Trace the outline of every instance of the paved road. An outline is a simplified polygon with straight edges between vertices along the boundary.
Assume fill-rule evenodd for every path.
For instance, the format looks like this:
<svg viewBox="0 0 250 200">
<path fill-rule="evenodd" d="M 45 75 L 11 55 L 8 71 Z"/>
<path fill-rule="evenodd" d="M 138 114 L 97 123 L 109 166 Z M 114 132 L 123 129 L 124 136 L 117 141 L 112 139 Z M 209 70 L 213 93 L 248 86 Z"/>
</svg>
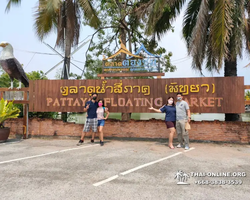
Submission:
<svg viewBox="0 0 250 200">
<path fill-rule="evenodd" d="M 176 149 L 172 150 L 167 147 L 165 143 L 160 142 L 138 141 L 117 141 L 113 140 L 107 141 L 103 147 L 100 147 L 98 143 L 92 144 L 88 142 L 79 147 L 76 146 L 77 140 L 54 140 L 30 139 L 0 144 L 0 169 L 1 173 L 0 180 L 1 185 L 0 190 L 0 197 L 4 200 L 14 200 L 18 199 L 31 200 L 56 200 L 69 199 L 76 200 L 80 199 L 125 200 L 131 200 L 150 199 L 155 200 L 164 199 L 170 199 L 174 200 L 181 199 L 200 199 L 204 200 L 209 199 L 243 199 L 241 200 L 249 199 L 250 193 L 250 145 L 199 143 L 192 143 L 190 152 L 183 149 Z M 232 173 L 229 175 L 235 175 L 235 172 L 241 172 L 242 177 L 210 177 L 217 172 Z M 190 176 L 183 182 L 189 185 L 177 185 L 183 177 L 183 174 L 175 179 L 175 174 L 180 170 Z M 241 185 L 228 185 L 229 182 L 236 180 L 244 181 Z M 203 177 L 194 177 L 194 173 Z"/>
</svg>

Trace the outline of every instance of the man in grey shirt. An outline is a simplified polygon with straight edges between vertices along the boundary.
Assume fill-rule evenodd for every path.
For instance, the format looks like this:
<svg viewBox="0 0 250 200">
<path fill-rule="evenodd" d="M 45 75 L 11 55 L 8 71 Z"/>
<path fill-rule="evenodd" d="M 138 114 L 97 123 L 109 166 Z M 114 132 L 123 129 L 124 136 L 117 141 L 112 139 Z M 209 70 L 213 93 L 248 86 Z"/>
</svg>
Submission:
<svg viewBox="0 0 250 200">
<path fill-rule="evenodd" d="M 181 99 L 183 99 L 182 93 L 177 93 L 176 113 L 176 128 L 178 139 L 179 145 L 178 143 L 177 148 L 179 148 L 184 147 L 183 144 L 183 140 L 184 138 L 185 147 L 185 151 L 189 149 L 189 137 L 188 132 L 185 128 L 185 126 L 186 122 L 190 122 L 191 119 L 189 106 L 187 102 Z"/>
</svg>

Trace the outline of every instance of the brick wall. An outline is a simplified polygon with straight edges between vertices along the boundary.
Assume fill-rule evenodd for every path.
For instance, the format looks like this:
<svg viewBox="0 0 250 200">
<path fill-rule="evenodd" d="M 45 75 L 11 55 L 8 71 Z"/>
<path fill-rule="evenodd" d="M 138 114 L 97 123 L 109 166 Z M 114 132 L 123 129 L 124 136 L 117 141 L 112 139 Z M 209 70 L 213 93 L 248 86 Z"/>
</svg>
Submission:
<svg viewBox="0 0 250 200">
<path fill-rule="evenodd" d="M 203 141 L 216 141 L 225 142 L 246 143 L 250 143 L 250 122 L 237 122 L 203 121 L 201 122 L 191 122 L 191 128 L 192 128 L 189 132 L 190 140 Z M 131 138 L 168 138 L 168 132 L 165 125 L 164 121 L 155 119 L 142 121 L 131 120 L 130 122 L 122 122 L 118 120 L 113 120 L 109 119 L 111 120 L 107 120 L 104 129 L 104 137 Z M 61 120 L 43 119 L 33 118 L 29 120 L 29 133 L 30 137 L 37 136 L 49 136 L 53 137 L 58 136 L 63 136 L 67 137 L 74 136 L 80 136 L 84 125 L 79 124 L 62 122 Z M 11 127 L 11 135 L 21 135 L 23 130 L 22 119 L 12 119 L 5 122 L 5 127 Z"/>
</svg>

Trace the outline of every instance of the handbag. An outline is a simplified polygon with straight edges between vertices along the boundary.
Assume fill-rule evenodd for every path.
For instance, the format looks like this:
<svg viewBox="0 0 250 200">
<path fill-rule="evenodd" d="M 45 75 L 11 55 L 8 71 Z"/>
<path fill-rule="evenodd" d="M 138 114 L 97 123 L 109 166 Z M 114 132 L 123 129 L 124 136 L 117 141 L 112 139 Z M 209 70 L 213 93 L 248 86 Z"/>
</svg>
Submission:
<svg viewBox="0 0 250 200">
<path fill-rule="evenodd" d="M 190 122 L 186 122 L 185 124 L 185 128 L 186 130 L 190 130 L 191 128 L 190 124 L 188 123 Z"/>
</svg>

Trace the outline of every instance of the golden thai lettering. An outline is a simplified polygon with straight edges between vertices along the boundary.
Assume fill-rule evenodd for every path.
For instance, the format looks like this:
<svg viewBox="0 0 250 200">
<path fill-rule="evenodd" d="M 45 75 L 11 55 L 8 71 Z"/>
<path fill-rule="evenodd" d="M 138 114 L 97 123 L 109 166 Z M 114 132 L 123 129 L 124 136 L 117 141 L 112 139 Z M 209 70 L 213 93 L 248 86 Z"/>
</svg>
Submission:
<svg viewBox="0 0 250 200">
<path fill-rule="evenodd" d="M 110 93 L 113 93 L 113 86 L 106 86 L 106 89 L 110 88 Z"/>
<path fill-rule="evenodd" d="M 107 83 L 106 79 L 105 81 L 102 81 L 102 89 L 100 89 L 101 87 L 100 86 L 96 86 L 96 92 L 99 93 L 105 93 L 105 84 Z"/>
<path fill-rule="evenodd" d="M 133 86 L 133 88 L 137 88 L 138 89 L 138 93 L 140 93 L 140 86 Z"/>
<path fill-rule="evenodd" d="M 77 94 L 78 92 L 78 87 L 76 86 L 70 86 L 69 89 L 70 89 L 70 93 L 73 94 Z"/>
<path fill-rule="evenodd" d="M 202 84 L 201 87 L 207 87 L 206 92 L 209 92 L 209 84 Z"/>
<path fill-rule="evenodd" d="M 122 85 L 123 84 L 121 80 L 120 83 L 115 83 L 114 86 L 114 93 L 122 93 L 123 90 Z"/>
<path fill-rule="evenodd" d="M 81 88 L 85 89 L 83 91 L 83 93 L 86 93 L 86 86 L 80 86 L 79 89 L 83 89 Z"/>
<path fill-rule="evenodd" d="M 198 93 L 201 86 L 202 87 L 206 87 L 206 92 L 209 92 L 210 86 L 209 88 L 209 84 L 204 84 L 198 85 L 200 84 L 193 85 L 187 86 L 189 85 L 177 85 L 177 83 L 171 83 L 171 85 L 167 85 L 166 83 L 165 88 L 165 92 L 166 94 L 171 93 L 175 93 L 180 92 L 184 95 L 188 95 L 190 93 L 188 92 L 194 93 Z M 215 93 L 215 85 L 213 84 L 212 83 L 213 89 L 212 93 Z"/>
<path fill-rule="evenodd" d="M 169 87 L 169 92 L 172 93 L 177 93 L 178 91 L 178 87 L 177 83 L 171 83 L 171 85 Z"/>
<path fill-rule="evenodd" d="M 88 86 L 87 89 L 87 93 L 91 95 L 93 93 L 95 93 L 95 86 Z"/>
<path fill-rule="evenodd" d="M 188 95 L 189 93 L 189 86 L 187 85 L 180 85 L 179 88 L 180 89 L 179 92 L 180 92 L 184 95 Z"/>
<path fill-rule="evenodd" d="M 190 85 L 190 92 L 198 93 L 199 91 L 199 85 Z"/>
<path fill-rule="evenodd" d="M 128 93 L 128 88 L 130 88 L 130 93 L 134 92 L 133 91 L 133 87 L 131 86 L 125 86 L 124 89 L 124 93 Z"/>
<path fill-rule="evenodd" d="M 145 95 L 150 95 L 150 86 L 144 85 L 142 87 L 142 93 Z"/>
<path fill-rule="evenodd" d="M 68 94 L 68 87 L 67 86 L 63 86 L 61 87 L 60 88 L 60 92 L 61 92 L 63 96 L 67 96 Z"/>
</svg>

